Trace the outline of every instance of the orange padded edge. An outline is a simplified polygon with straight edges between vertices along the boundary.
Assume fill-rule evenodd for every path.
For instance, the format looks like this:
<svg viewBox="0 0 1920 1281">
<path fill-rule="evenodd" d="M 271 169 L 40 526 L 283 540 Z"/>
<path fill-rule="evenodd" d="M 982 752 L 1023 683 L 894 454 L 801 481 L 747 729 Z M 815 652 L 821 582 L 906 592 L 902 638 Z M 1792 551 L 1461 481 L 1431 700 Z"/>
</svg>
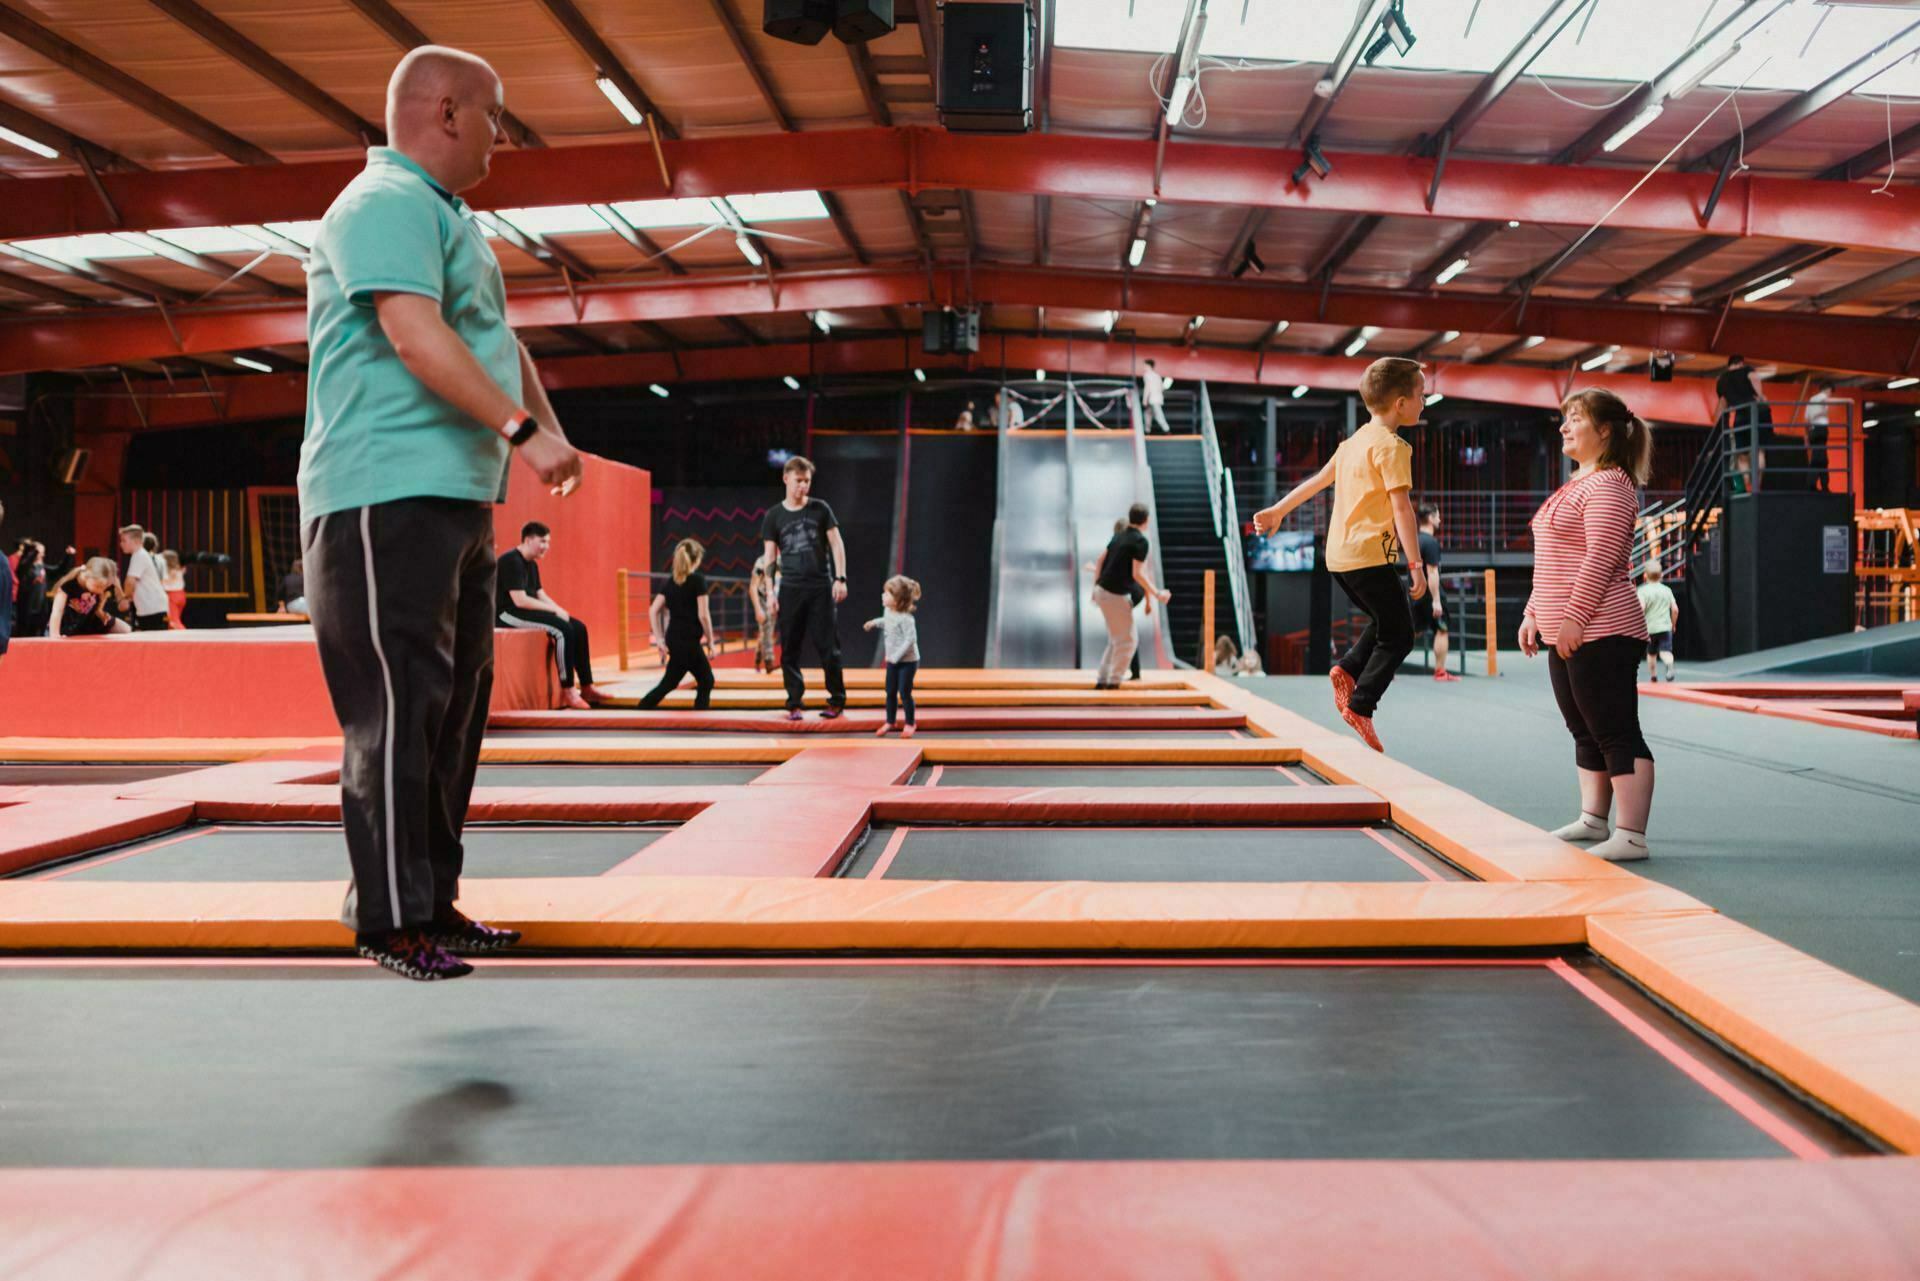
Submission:
<svg viewBox="0 0 1920 1281">
<path fill-rule="evenodd" d="M 145 1281 L 220 1281 L 290 1276 L 575 1281 L 583 1277 L 645 1277 L 657 1281 L 879 1277 L 935 1281 L 1162 1281 L 1204 1273 L 1217 1281 L 1294 1276 L 1364 1281 L 1483 1281 L 1487 1278 L 1711 1278 L 1716 1281 L 1843 1277 L 1851 1281 L 1909 1281 L 1920 1272 L 1920 1160 L 1885 1157 L 1841 1160 L 1514 1162 L 1435 1161 L 901 1162 L 624 1167 L 241 1170 L 23 1169 L 0 1171 L 0 1235 L 10 1246 L 2 1277 L 141 1277 Z"/>
<path fill-rule="evenodd" d="M 979 690 L 922 688 L 916 678 L 915 691 L 917 708 L 1126 707 L 1207 707 L 1210 701 L 1204 694 L 1182 689 L 1158 688 L 1114 691 L 989 688 Z M 718 689 L 710 696 L 713 710 L 773 710 L 785 707 L 785 691 L 778 686 L 761 689 Z M 650 686 L 639 689 L 625 682 L 616 692 L 605 683 L 596 687 L 609 698 L 611 707 L 634 707 Z M 863 709 L 884 708 L 885 698 L 883 688 L 854 688 L 849 691 L 848 706 Z M 661 706 L 669 711 L 692 711 L 696 693 L 690 686 L 668 694 Z"/>
<path fill-rule="evenodd" d="M 1802 1089 L 1904 1152 L 1920 1152 L 1920 1007 L 1737 923 L 1716 915 L 1644 918 L 1598 915 L 1589 926 L 1592 949 L 1698 1022 Z"/>
<path fill-rule="evenodd" d="M 884 719 L 879 713 L 858 710 L 836 720 L 824 720 L 814 715 L 795 723 L 776 713 L 709 711 L 623 712 L 619 711 L 497 712 L 488 718 L 491 729 L 560 729 L 578 731 L 635 730 L 667 733 L 720 732 L 779 734 L 872 734 Z M 1247 721 L 1240 713 L 1198 708 L 1155 712 L 1102 708 L 969 709 L 932 707 L 918 717 L 922 730 L 1048 730 L 1159 729 L 1176 730 L 1241 728 Z"/>
<path fill-rule="evenodd" d="M 833 743 L 812 744 L 785 763 L 765 773 L 747 785 L 753 787 L 772 785 L 831 786 L 855 785 L 875 790 L 905 783 L 921 761 L 919 748 L 901 741 L 865 744 Z"/>
<path fill-rule="evenodd" d="M 1097 674 L 1056 669 L 921 668 L 916 677 L 916 693 L 922 689 L 1035 689 L 1092 690 Z M 778 673 L 764 674 L 746 670 L 716 670 L 717 689 L 783 689 L 782 678 Z M 1139 682 L 1128 681 L 1129 688 L 1190 690 L 1188 682 L 1178 673 L 1147 671 Z M 847 689 L 884 689 L 884 668 L 847 668 L 843 673 Z M 632 674 L 602 683 L 619 687 L 641 684 L 643 693 L 658 677 Z M 821 669 L 807 668 L 802 670 L 810 690 L 819 691 L 825 687 Z"/>
<path fill-rule="evenodd" d="M 83 795 L 74 795 L 78 789 L 61 788 L 55 798 L 8 805 L 0 815 L 0 877 L 67 857 L 158 833 L 187 823 L 193 815 L 193 806 L 180 802 L 111 799 L 88 787 Z"/>
<path fill-rule="evenodd" d="M 578 787 L 475 787 L 467 813 L 468 822 L 652 822 L 689 820 L 728 795 L 725 786 L 586 786 Z M 290 822 L 338 823 L 341 819 L 340 788 L 335 784 L 311 786 L 288 785 L 252 787 L 228 793 L 213 791 L 193 798 L 193 815 L 199 821 Z M 189 796 L 193 789 L 182 786 L 175 795 Z"/>
<path fill-rule="evenodd" d="M 1209 824 L 1275 824 L 1364 823 L 1387 819 L 1388 803 L 1366 789 L 1354 787 L 1262 788 L 1206 788 L 1202 787 L 1108 788 L 1060 787 L 1025 789 L 941 786 L 903 788 L 874 799 L 873 818 L 877 821 L 913 822 L 942 821 L 982 823 L 1031 822 Z"/>
<path fill-rule="evenodd" d="M 523 930 L 531 947 L 719 951 L 843 950 L 1076 952 L 1561 947 L 1585 943 L 1588 918 L 1596 913 L 1687 913 L 1707 910 L 1684 894 L 1648 883 L 1306 883 L 1250 884 L 910 882 L 882 879 L 746 876 L 631 876 L 627 877 L 467 880 L 460 903 L 468 913 Z M 351 938 L 337 920 L 341 883 L 155 884 L 55 880 L 0 882 L 0 935 L 14 949 L 342 949 Z M 658 850 L 720 812 L 717 808 L 652 846 Z"/>
<path fill-rule="evenodd" d="M 1626 882 L 1640 879 L 1626 869 L 1597 858 L 1487 804 L 1371 750 L 1352 737 L 1332 733 L 1221 678 L 1195 673 L 1188 678 L 1223 706 L 1245 712 L 1249 725 L 1301 748 L 1304 762 L 1334 783 L 1354 784 L 1369 788 L 1389 801 L 1392 821 L 1449 860 L 1483 881 L 1581 881 Z"/>
<path fill-rule="evenodd" d="M 534 742 L 500 738 L 483 741 L 481 764 L 737 763 L 742 764 L 779 763 L 816 744 L 820 740 L 796 737 L 737 735 L 708 739 L 663 736 L 657 739 L 630 739 L 612 745 L 589 733 Z"/>
<path fill-rule="evenodd" d="M 127 739 L 23 737 L 0 738 L 0 761 L 31 763 L 219 763 L 245 760 L 272 753 L 330 745 L 337 759 L 343 741 L 338 737 L 244 738 L 151 738 Z"/>
<path fill-rule="evenodd" d="M 914 740 L 923 753 L 923 763 L 968 764 L 1218 764 L 1222 765 L 1297 764 L 1303 759 L 1300 748 L 1271 739 L 1210 742 L 1198 741 L 1134 741 L 1086 742 L 1074 739 L 944 739 L 934 736 Z"/>
</svg>

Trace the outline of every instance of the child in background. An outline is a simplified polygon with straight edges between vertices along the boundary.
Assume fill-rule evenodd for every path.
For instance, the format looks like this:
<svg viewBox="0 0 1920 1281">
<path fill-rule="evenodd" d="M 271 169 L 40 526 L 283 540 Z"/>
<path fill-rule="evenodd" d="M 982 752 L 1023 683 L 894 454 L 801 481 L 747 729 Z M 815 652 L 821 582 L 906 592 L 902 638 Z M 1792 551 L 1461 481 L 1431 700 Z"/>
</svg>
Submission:
<svg viewBox="0 0 1920 1281">
<path fill-rule="evenodd" d="M 1410 497 L 1412 447 L 1397 434 L 1402 427 L 1419 425 L 1425 401 L 1424 371 L 1417 361 L 1391 357 L 1374 361 L 1361 376 L 1360 394 L 1372 417 L 1342 443 L 1322 470 L 1255 518 L 1256 529 L 1263 534 L 1277 530 L 1287 513 L 1331 485 L 1336 493 L 1326 541 L 1326 565 L 1348 596 L 1370 619 L 1368 626 L 1330 673 L 1336 710 L 1372 749 L 1384 751 L 1371 721 L 1378 703 L 1413 644 L 1413 622 L 1408 590 L 1394 566 L 1404 558 L 1412 581 L 1411 599 L 1422 599 L 1428 588 L 1425 566 L 1420 563 L 1418 532 Z"/>
<path fill-rule="evenodd" d="M 176 550 L 166 549 L 160 553 L 162 563 L 162 586 L 168 599 L 169 629 L 184 629 L 183 613 L 186 600 L 186 591 L 182 561 Z"/>
<path fill-rule="evenodd" d="M 750 576 L 749 596 L 757 626 L 755 658 L 755 670 L 770 674 L 779 670 L 774 648 L 776 599 L 772 565 L 764 555 L 754 563 Z"/>
<path fill-rule="evenodd" d="M 672 580 L 650 603 L 649 617 L 653 646 L 667 655 L 666 668 L 658 684 L 643 697 L 638 706 L 644 710 L 655 709 L 689 672 L 696 680 L 695 711 L 708 710 L 715 679 L 705 651 L 713 636 L 705 577 L 698 570 L 705 557 L 703 544 L 690 538 L 681 540 L 675 547 L 672 560 Z M 663 611 L 668 615 L 663 637 L 660 615 Z"/>
<path fill-rule="evenodd" d="M 55 638 L 127 633 L 133 630 L 128 622 L 111 614 L 108 607 L 120 585 L 116 563 L 104 557 L 95 557 L 72 569 L 58 581 L 53 592 L 49 635 Z"/>
<path fill-rule="evenodd" d="M 1650 681 L 1657 683 L 1656 657 L 1663 662 L 1668 683 L 1674 683 L 1673 633 L 1680 608 L 1671 589 L 1664 585 L 1658 565 L 1650 565 L 1636 591 L 1649 635 L 1647 662 Z"/>
<path fill-rule="evenodd" d="M 882 736 L 895 728 L 897 708 L 904 703 L 905 721 L 902 736 L 912 736 L 916 731 L 913 685 L 920 658 L 917 642 L 917 629 L 914 612 L 921 595 L 920 585 L 910 578 L 896 574 L 885 582 L 882 595 L 883 615 L 864 624 L 863 630 L 882 629 L 885 654 L 886 686 L 886 722 L 875 733 Z"/>
</svg>

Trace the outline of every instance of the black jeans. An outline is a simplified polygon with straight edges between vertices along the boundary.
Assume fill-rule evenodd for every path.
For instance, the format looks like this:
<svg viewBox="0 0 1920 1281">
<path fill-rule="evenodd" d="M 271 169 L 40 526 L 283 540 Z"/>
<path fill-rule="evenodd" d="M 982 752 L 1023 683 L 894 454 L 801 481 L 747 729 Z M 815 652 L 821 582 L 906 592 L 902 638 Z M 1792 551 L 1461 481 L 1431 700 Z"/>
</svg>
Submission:
<svg viewBox="0 0 1920 1281">
<path fill-rule="evenodd" d="M 564 619 L 552 612 L 511 609 L 501 612 L 499 619 L 500 625 L 514 628 L 544 630 L 553 638 L 556 664 L 562 689 L 573 688 L 577 682 L 581 687 L 591 687 L 595 684 L 590 661 L 590 643 L 586 626 L 580 619 L 572 617 Z"/>
<path fill-rule="evenodd" d="M 802 708 L 806 685 L 802 673 L 802 641 L 810 642 L 822 666 L 830 704 L 834 708 L 845 707 L 846 697 L 838 641 L 835 608 L 830 585 L 822 583 L 816 587 L 789 587 L 783 584 L 778 600 L 778 628 L 781 647 L 782 669 L 789 711 Z"/>
<path fill-rule="evenodd" d="M 670 637 L 667 642 L 668 661 L 661 679 L 640 701 L 639 707 L 644 710 L 656 708 L 670 692 L 677 688 L 685 676 L 691 673 L 696 681 L 695 711 L 708 709 L 715 680 L 710 663 L 698 638 L 687 640 Z"/>
<path fill-rule="evenodd" d="M 1348 704 L 1354 713 L 1371 718 L 1399 666 L 1414 647 L 1414 627 L 1409 594 L 1397 568 L 1389 564 L 1348 571 L 1336 571 L 1332 573 L 1352 602 L 1371 620 L 1363 632 L 1337 664 L 1357 682 Z"/>
<path fill-rule="evenodd" d="M 165 631 L 169 629 L 170 617 L 165 611 L 153 614 L 136 614 L 133 623 L 134 631 Z"/>
<path fill-rule="evenodd" d="M 1603 772 L 1615 777 L 1634 774 L 1636 759 L 1654 760 L 1641 731 L 1637 711 L 1637 683 L 1639 667 L 1646 655 L 1647 643 L 1634 636 L 1609 636 L 1585 642 L 1569 659 L 1561 659 L 1556 651 L 1548 650 L 1550 678 L 1555 697 L 1575 744 L 1576 763 L 1581 770 Z"/>
<path fill-rule="evenodd" d="M 345 735 L 341 773 L 343 828 L 353 876 L 342 912 L 343 924 L 368 934 L 427 925 L 456 899 L 464 855 L 461 838 L 487 718 L 494 667 L 495 561 L 490 504 L 417 497 L 323 515 L 306 523 L 301 537 L 317 649 L 335 712 Z"/>
<path fill-rule="evenodd" d="M 913 686 L 919 663 L 915 661 L 886 663 L 886 723 L 890 726 L 896 722 L 896 711 L 900 704 L 904 704 L 905 725 L 915 725 L 915 704 L 913 694 Z"/>
</svg>

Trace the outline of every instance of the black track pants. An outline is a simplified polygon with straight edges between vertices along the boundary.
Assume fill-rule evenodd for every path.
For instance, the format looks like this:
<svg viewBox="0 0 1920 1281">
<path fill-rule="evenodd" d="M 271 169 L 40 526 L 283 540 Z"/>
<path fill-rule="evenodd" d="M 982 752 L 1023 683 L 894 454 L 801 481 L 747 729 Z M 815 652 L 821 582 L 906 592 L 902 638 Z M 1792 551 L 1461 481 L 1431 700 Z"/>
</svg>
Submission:
<svg viewBox="0 0 1920 1281">
<path fill-rule="evenodd" d="M 838 641 L 834 603 L 830 585 L 789 590 L 783 585 L 778 601 L 778 627 L 781 646 L 782 669 L 789 710 L 803 706 L 805 686 L 802 670 L 802 642 L 809 642 L 823 667 L 830 705 L 837 708 L 845 707 L 846 697 Z"/>
<path fill-rule="evenodd" d="M 1350 599 L 1370 620 L 1357 641 L 1337 662 L 1357 683 L 1350 700 L 1351 711 L 1371 718 L 1398 668 L 1413 647 L 1414 633 L 1410 597 L 1397 569 L 1387 564 L 1332 573 Z"/>
</svg>

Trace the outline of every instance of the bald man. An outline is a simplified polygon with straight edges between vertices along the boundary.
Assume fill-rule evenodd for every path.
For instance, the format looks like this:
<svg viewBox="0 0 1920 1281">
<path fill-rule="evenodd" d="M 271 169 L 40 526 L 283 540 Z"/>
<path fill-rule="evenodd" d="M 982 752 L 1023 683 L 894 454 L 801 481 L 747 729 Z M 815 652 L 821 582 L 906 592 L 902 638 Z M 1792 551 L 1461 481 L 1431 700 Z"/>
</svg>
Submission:
<svg viewBox="0 0 1920 1281">
<path fill-rule="evenodd" d="M 334 709 L 343 729 L 342 815 L 353 878 L 341 913 L 362 955 L 409 978 L 431 982 L 472 972 L 460 955 L 509 947 L 519 935 L 467 919 L 455 906 L 463 861 L 462 832 L 484 732 L 492 683 L 495 574 L 491 505 L 504 499 L 512 454 L 559 495 L 578 485 L 582 467 L 541 387 L 530 357 L 507 324 L 502 273 L 461 192 L 485 179 L 504 107 L 502 82 L 484 60 L 456 50 L 425 46 L 408 53 L 391 76 L 386 110 L 390 146 L 370 148 L 365 169 L 335 198 L 322 223 L 308 263 L 310 371 L 306 427 L 299 472 L 308 604 Z"/>
</svg>

